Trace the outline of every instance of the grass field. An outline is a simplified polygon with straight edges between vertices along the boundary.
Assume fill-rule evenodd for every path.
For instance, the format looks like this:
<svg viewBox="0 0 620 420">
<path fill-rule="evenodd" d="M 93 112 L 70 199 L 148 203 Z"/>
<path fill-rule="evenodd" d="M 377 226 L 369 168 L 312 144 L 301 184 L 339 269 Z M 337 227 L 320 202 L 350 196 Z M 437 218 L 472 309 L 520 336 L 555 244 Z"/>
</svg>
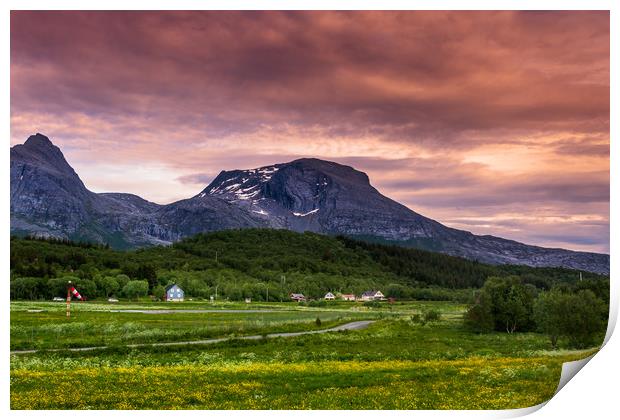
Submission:
<svg viewBox="0 0 620 420">
<path fill-rule="evenodd" d="M 220 312 L 148 314 L 104 311 L 111 309 L 166 309 L 209 310 L 215 307 L 207 303 L 166 304 L 134 303 L 115 305 L 92 303 L 75 305 L 73 320 L 66 322 L 63 304 L 31 302 L 14 302 L 11 308 L 11 349 L 53 349 L 106 344 L 109 348 L 77 353 L 68 350 L 11 355 L 11 409 L 202 409 L 254 408 L 261 409 L 317 408 L 330 409 L 496 409 L 532 406 L 549 399 L 556 389 L 563 362 L 580 359 L 596 351 L 551 351 L 547 338 L 536 333 L 507 333 L 473 334 L 461 328 L 462 305 L 439 302 L 410 302 L 372 310 L 357 304 L 335 304 L 319 309 L 290 304 L 265 304 L 258 306 L 235 304 L 215 306 Z M 128 343 L 148 343 L 210 337 L 242 336 L 247 334 L 318 329 L 359 319 L 377 319 L 368 329 L 251 341 L 237 340 L 205 345 L 129 348 L 121 346 Z M 423 326 L 411 323 L 410 315 L 433 307 L 443 313 L 442 321 Z M 223 312 L 247 307 L 258 312 Z M 57 390 L 61 385 L 65 391 L 60 395 Z"/>
</svg>

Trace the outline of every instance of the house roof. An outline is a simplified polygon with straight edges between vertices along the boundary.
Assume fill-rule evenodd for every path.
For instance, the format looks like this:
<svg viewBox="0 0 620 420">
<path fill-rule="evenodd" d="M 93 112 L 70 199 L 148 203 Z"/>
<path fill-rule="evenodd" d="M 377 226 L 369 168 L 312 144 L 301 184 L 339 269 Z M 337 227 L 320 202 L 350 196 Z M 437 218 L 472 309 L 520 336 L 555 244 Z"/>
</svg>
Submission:
<svg viewBox="0 0 620 420">
<path fill-rule="evenodd" d="M 333 296 L 335 295 L 331 292 L 328 292 L 324 295 L 326 296 L 330 295 Z"/>
<path fill-rule="evenodd" d="M 291 293 L 291 295 L 290 296 L 294 298 L 295 297 L 304 297 L 304 295 L 300 293 Z"/>
<path fill-rule="evenodd" d="M 374 296 L 378 291 L 373 290 L 371 291 L 366 291 L 362 293 L 362 296 Z"/>
<path fill-rule="evenodd" d="M 169 285 L 165 287 L 165 290 L 166 292 L 170 290 L 172 287 L 177 286 L 178 286 L 181 291 L 183 291 L 183 289 L 175 283 L 170 285 Z"/>
</svg>

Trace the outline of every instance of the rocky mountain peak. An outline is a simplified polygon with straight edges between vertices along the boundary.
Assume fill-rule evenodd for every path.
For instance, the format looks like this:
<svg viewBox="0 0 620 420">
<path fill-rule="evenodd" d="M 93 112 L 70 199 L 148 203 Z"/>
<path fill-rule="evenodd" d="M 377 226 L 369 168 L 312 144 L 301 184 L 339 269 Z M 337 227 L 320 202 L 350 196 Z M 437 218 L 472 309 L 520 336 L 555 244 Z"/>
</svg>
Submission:
<svg viewBox="0 0 620 420">
<path fill-rule="evenodd" d="M 27 140 L 25 141 L 24 146 L 31 148 L 43 149 L 44 148 L 53 148 L 55 147 L 51 141 L 48 137 L 40 133 L 35 133 L 37 134 L 29 136 Z"/>
<path fill-rule="evenodd" d="M 340 183 L 350 184 L 354 183 L 360 186 L 366 185 L 370 185 L 369 177 L 366 173 L 357 170 L 352 167 L 335 162 L 313 158 L 301 158 L 283 165 L 292 168 L 300 170 L 303 172 L 310 171 L 314 171 L 320 176 L 326 176 Z"/>
<path fill-rule="evenodd" d="M 203 197 L 207 195 L 218 196 L 232 201 L 243 200 L 256 200 L 262 198 L 277 198 L 272 196 L 282 189 L 295 190 L 302 188 L 313 196 L 317 196 L 329 186 L 334 185 L 353 185 L 364 188 L 370 187 L 369 178 L 364 172 L 358 171 L 351 167 L 334 162 L 313 158 L 302 158 L 287 163 L 283 163 L 251 169 L 241 170 L 222 171 L 197 197 Z"/>
<path fill-rule="evenodd" d="M 27 163 L 48 171 L 74 178 L 79 178 L 72 168 L 68 163 L 59 147 L 55 146 L 48 137 L 40 133 L 29 136 L 25 143 L 21 145 L 16 145 L 11 148 L 11 158 L 22 162 Z"/>
</svg>

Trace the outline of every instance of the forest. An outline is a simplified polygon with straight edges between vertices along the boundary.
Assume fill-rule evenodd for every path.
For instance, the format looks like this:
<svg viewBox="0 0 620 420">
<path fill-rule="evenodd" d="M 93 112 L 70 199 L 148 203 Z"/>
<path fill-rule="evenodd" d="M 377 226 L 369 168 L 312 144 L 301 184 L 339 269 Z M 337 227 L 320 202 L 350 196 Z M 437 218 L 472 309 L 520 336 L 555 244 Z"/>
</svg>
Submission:
<svg viewBox="0 0 620 420">
<path fill-rule="evenodd" d="M 472 301 L 475 291 L 481 288 L 489 277 L 517 276 L 523 283 L 543 291 L 559 286 L 574 288 L 578 284 L 609 288 L 608 277 L 590 273 L 577 271 L 563 268 L 537 268 L 505 265 L 495 266 L 433 252 L 367 242 L 342 236 L 333 237 L 308 232 L 302 233 L 270 229 L 243 229 L 200 234 L 184 239 L 169 246 L 159 246 L 130 251 L 115 251 L 104 245 L 71 242 L 64 240 L 11 237 L 11 298 L 35 300 L 64 295 L 67 281 L 71 280 L 87 299 L 149 295 L 160 298 L 167 284 L 177 283 L 185 290 L 187 298 L 206 299 L 215 295 L 222 299 L 237 300 L 251 298 L 257 301 L 286 301 L 290 292 L 301 293 L 310 298 L 321 298 L 327 291 L 359 294 L 367 289 L 381 290 L 385 295 L 398 299 Z"/>
</svg>

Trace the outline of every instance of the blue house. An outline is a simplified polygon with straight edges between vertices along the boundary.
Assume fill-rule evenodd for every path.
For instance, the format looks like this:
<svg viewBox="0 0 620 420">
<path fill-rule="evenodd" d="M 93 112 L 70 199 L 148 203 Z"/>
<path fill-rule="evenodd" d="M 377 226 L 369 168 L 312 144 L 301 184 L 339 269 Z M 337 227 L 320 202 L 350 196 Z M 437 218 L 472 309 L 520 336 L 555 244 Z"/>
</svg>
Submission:
<svg viewBox="0 0 620 420">
<path fill-rule="evenodd" d="M 165 288 L 165 300 L 168 301 L 183 301 L 184 299 L 184 292 L 177 284 L 173 284 L 168 286 Z"/>
</svg>

